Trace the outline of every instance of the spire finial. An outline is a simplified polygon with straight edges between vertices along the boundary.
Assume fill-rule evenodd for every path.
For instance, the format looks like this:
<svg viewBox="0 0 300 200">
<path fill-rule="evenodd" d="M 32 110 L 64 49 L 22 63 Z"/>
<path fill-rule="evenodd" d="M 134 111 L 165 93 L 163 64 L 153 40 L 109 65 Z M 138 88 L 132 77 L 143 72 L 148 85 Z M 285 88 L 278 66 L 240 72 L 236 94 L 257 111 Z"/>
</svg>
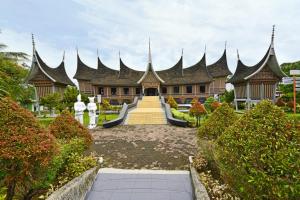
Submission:
<svg viewBox="0 0 300 200">
<path fill-rule="evenodd" d="M 227 47 L 227 41 L 225 41 L 225 51 Z"/>
<path fill-rule="evenodd" d="M 32 39 L 33 51 L 35 51 L 35 47 L 34 34 L 32 32 Z"/>
<path fill-rule="evenodd" d="M 240 60 L 239 51 L 237 48 L 237 59 Z"/>
<path fill-rule="evenodd" d="M 206 45 L 205 43 L 204 54 L 206 54 Z"/>
<path fill-rule="evenodd" d="M 97 57 L 99 57 L 98 47 L 97 50 Z"/>
<path fill-rule="evenodd" d="M 150 40 L 150 36 L 149 38 L 149 44 L 148 57 L 148 63 L 152 63 L 151 49 Z"/>
<path fill-rule="evenodd" d="M 183 52 L 184 48 L 182 48 L 181 56 L 183 57 Z"/>
<path fill-rule="evenodd" d="M 120 51 L 119 49 L 118 56 L 119 54 L 119 58 L 121 61 L 121 56 Z"/>
<path fill-rule="evenodd" d="M 78 56 L 79 55 L 78 50 L 78 46 L 76 46 L 76 51 Z"/>
<path fill-rule="evenodd" d="M 63 58 L 62 60 L 64 63 L 65 59 L 65 49 L 63 52 Z"/>
<path fill-rule="evenodd" d="M 275 26 L 276 25 L 273 25 L 272 32 L 271 42 L 273 45 L 274 40 Z"/>
</svg>

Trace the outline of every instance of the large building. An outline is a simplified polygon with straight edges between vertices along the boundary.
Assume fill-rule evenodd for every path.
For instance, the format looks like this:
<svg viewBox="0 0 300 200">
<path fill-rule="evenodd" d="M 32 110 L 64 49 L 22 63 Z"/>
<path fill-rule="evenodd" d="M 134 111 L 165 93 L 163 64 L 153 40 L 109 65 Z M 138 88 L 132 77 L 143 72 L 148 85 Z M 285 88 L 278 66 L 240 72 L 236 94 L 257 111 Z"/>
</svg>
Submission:
<svg viewBox="0 0 300 200">
<path fill-rule="evenodd" d="M 112 69 L 104 65 L 98 57 L 98 64 L 97 68 L 92 68 L 84 64 L 77 53 L 77 70 L 74 78 L 78 80 L 80 92 L 94 96 L 101 94 L 103 98 L 108 98 L 113 103 L 130 102 L 136 96 L 142 95 L 153 96 L 153 95 L 172 96 L 179 102 L 183 103 L 191 101 L 192 98 L 197 97 L 202 99 L 215 94 L 222 94 L 225 90 L 225 86 L 228 75 L 232 75 L 227 66 L 226 47 L 220 59 L 216 62 L 210 65 L 206 65 L 206 54 L 204 54 L 200 61 L 192 66 L 183 69 L 183 56 L 181 56 L 178 62 L 173 67 L 160 71 L 156 71 L 153 66 L 151 56 L 150 41 L 149 46 L 148 63 L 145 71 L 137 71 L 125 65 L 121 58 L 119 59 L 120 65 L 119 70 Z"/>
<path fill-rule="evenodd" d="M 275 101 L 276 95 L 276 91 L 278 83 L 281 82 L 282 78 L 286 76 L 279 66 L 276 56 L 274 48 L 274 26 L 273 28 L 271 42 L 269 48 L 264 56 L 256 65 L 250 66 L 245 65 L 241 60 L 238 53 L 238 58 L 237 67 L 234 75 L 230 78 L 228 82 L 234 84 L 235 97 L 234 102 L 235 100 L 236 110 L 238 107 L 238 103 L 241 102 L 247 103 L 248 109 L 252 103 L 253 105 L 263 99 L 267 99 Z"/>
<path fill-rule="evenodd" d="M 62 60 L 58 67 L 54 68 L 48 66 L 41 58 L 36 50 L 34 40 L 32 35 L 33 49 L 33 54 L 31 68 L 29 73 L 25 81 L 28 84 L 30 84 L 34 86 L 36 90 L 37 96 L 37 102 L 41 98 L 49 94 L 51 94 L 55 92 L 63 93 L 65 89 L 68 85 L 75 86 L 66 73 L 64 62 L 64 54 Z"/>
<path fill-rule="evenodd" d="M 103 98 L 107 98 L 114 104 L 120 104 L 124 102 L 131 102 L 135 96 L 146 95 L 151 96 L 156 95 L 169 96 L 173 96 L 178 103 L 187 103 L 196 97 L 203 100 L 209 96 L 217 94 L 222 94 L 225 90 L 226 82 L 233 84 L 235 92 L 235 103 L 237 107 L 238 102 L 246 102 L 249 108 L 251 103 L 255 103 L 263 99 L 270 99 L 275 101 L 277 85 L 285 75 L 278 64 L 274 48 L 274 27 L 273 27 L 271 43 L 264 57 L 255 66 L 246 66 L 240 59 L 238 54 L 237 68 L 233 76 L 227 81 L 228 76 L 232 74 L 228 69 L 226 53 L 226 47 L 220 59 L 214 63 L 209 65 L 206 64 L 206 54 L 205 52 L 200 61 L 193 65 L 188 67 L 183 67 L 183 55 L 174 66 L 164 70 L 156 71 L 153 66 L 151 55 L 150 40 L 149 44 L 148 63 L 145 71 L 138 71 L 125 65 L 121 58 L 119 58 L 120 65 L 118 70 L 113 69 L 106 66 L 102 63 L 98 56 L 98 61 L 97 68 L 90 67 L 83 63 L 77 51 L 77 69 L 74 78 L 78 80 L 80 92 L 91 96 L 95 96 L 101 94 Z M 31 69 L 26 82 L 35 86 L 37 93 L 38 99 L 48 94 L 56 92 L 63 92 L 68 85 L 74 85 L 67 75 L 64 66 L 64 58 L 59 66 L 55 68 L 51 68 L 42 60 L 37 51 L 33 39 L 33 56 Z"/>
</svg>

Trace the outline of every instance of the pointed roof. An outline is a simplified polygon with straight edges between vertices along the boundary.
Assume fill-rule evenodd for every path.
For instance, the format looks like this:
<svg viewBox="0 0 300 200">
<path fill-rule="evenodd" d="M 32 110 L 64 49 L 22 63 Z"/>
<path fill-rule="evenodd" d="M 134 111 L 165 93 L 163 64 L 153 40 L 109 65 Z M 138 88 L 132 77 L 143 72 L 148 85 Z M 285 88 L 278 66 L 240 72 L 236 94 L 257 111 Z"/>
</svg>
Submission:
<svg viewBox="0 0 300 200">
<path fill-rule="evenodd" d="M 96 74 L 97 70 L 98 69 L 92 68 L 88 66 L 85 63 L 84 64 L 80 58 L 78 51 L 77 49 L 77 69 L 75 74 L 73 78 L 80 80 L 89 80 Z"/>
<path fill-rule="evenodd" d="M 183 84 L 190 84 L 207 83 L 212 81 L 212 78 L 207 70 L 206 65 L 206 54 L 204 54 L 202 58 L 195 64 L 187 68 L 182 68 L 183 73 L 182 74 L 184 75 L 180 76 L 174 77 L 176 67 L 173 67 L 169 69 L 160 71 L 157 72 L 161 78 L 162 77 L 166 82 L 166 84 L 170 85 Z M 179 64 L 182 65 L 182 61 L 183 59 L 182 56 L 175 66 Z"/>
<path fill-rule="evenodd" d="M 223 53 L 220 59 L 218 60 L 214 63 L 207 66 L 208 71 L 212 77 L 216 78 L 217 77 L 222 77 L 230 75 L 232 75 L 228 67 L 227 61 L 226 50 L 226 42 L 225 44 L 225 48 Z"/>
<path fill-rule="evenodd" d="M 267 51 L 262 59 L 256 64 L 252 66 L 248 66 L 243 63 L 239 58 L 239 53 L 238 56 L 238 61 L 236 70 L 234 74 L 228 81 L 230 83 L 235 83 L 242 82 L 249 79 L 259 72 L 266 66 L 268 66 L 273 73 L 279 78 L 286 77 L 286 75 L 281 69 L 278 63 L 275 52 L 274 47 L 274 25 L 273 28 L 272 34 L 271 43 Z"/>
<path fill-rule="evenodd" d="M 26 79 L 26 82 L 28 82 L 36 77 L 36 74 L 40 71 L 53 82 L 68 85 L 74 85 L 74 84 L 70 79 L 67 74 L 65 69 L 64 58 L 65 57 L 63 53 L 63 58 L 61 62 L 58 67 L 54 68 L 49 67 L 41 58 L 39 54 L 36 49 L 33 35 L 32 33 L 33 54 L 32 62 L 30 71 Z"/>
<path fill-rule="evenodd" d="M 137 82 L 139 84 L 147 77 L 148 73 L 151 73 L 152 72 L 157 79 L 162 83 L 166 82 L 165 81 L 159 77 L 159 76 L 155 71 L 153 68 L 152 63 L 151 49 L 150 44 L 150 40 L 149 38 L 149 43 L 148 58 L 148 63 L 147 68 L 144 74 L 143 75 Z"/>
</svg>

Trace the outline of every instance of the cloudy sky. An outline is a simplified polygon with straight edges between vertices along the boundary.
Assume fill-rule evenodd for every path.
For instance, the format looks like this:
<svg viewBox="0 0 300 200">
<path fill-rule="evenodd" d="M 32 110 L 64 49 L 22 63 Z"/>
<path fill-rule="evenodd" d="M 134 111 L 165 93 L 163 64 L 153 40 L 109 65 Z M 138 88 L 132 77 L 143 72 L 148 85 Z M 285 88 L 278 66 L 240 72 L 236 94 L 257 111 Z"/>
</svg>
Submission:
<svg viewBox="0 0 300 200">
<path fill-rule="evenodd" d="M 170 67 L 176 63 L 180 57 L 183 47 L 184 68 L 196 63 L 203 56 L 205 44 L 207 48 L 207 63 L 211 64 L 219 58 L 224 50 L 226 40 L 229 69 L 234 73 L 236 66 L 236 49 L 239 49 L 241 59 L 248 65 L 253 65 L 261 59 L 270 44 L 272 25 L 276 24 L 275 41 L 275 47 L 279 63 L 296 61 L 300 59 L 300 0 L 294 0 L 205 0 L 77 0 L 2 0 L 1 4 L 0 21 L 0 42 L 9 45 L 9 50 L 27 52 L 30 56 L 32 52 L 31 32 L 35 35 L 36 47 L 44 61 L 51 67 L 56 67 L 61 61 L 64 49 L 66 53 L 66 66 L 68 75 L 72 78 L 76 70 L 76 46 L 78 47 L 80 56 L 85 63 L 92 67 L 96 67 L 97 57 L 97 47 L 101 59 L 108 67 L 119 69 L 118 53 L 120 49 L 122 60 L 130 67 L 141 70 L 145 70 L 147 62 L 147 48 L 149 36 L 151 39 L 151 43 L 153 64 L 155 69 L 164 69 Z"/>
</svg>

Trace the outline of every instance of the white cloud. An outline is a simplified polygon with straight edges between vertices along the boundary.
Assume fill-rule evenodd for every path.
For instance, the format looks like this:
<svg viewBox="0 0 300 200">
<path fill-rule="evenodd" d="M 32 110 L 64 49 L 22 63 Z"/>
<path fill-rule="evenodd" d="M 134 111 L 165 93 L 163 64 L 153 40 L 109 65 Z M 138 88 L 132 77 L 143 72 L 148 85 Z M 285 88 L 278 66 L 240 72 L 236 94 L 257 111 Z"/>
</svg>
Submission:
<svg viewBox="0 0 300 200">
<path fill-rule="evenodd" d="M 236 49 L 239 49 L 242 60 L 249 65 L 255 64 L 261 59 L 268 47 L 270 41 L 272 24 L 276 24 L 276 50 L 279 63 L 299 60 L 300 20 L 300 15 L 297 9 L 300 7 L 300 2 L 296 0 L 283 1 L 277 0 L 254 1 L 248 0 L 241 1 L 233 0 L 214 0 L 210 1 L 186 0 L 163 0 L 142 1 L 136 0 L 132 1 L 116 0 L 76 0 L 72 3 L 78 4 L 78 11 L 72 14 L 76 20 L 72 26 L 82 27 L 82 35 L 77 35 L 73 32 L 67 32 L 68 23 L 66 26 L 66 32 L 60 37 L 42 36 L 37 34 L 36 39 L 37 47 L 43 59 L 51 66 L 57 66 L 61 59 L 63 50 L 66 49 L 66 61 L 67 73 L 71 78 L 76 72 L 76 54 L 75 45 L 79 46 L 79 53 L 83 61 L 91 67 L 96 67 L 96 49 L 99 48 L 100 56 L 104 64 L 115 69 L 119 67 L 118 53 L 120 49 L 122 60 L 129 66 L 141 70 L 145 70 L 147 61 L 148 39 L 151 36 L 152 55 L 155 69 L 161 69 L 170 67 L 176 63 L 180 57 L 182 48 L 184 48 L 184 66 L 186 67 L 195 63 L 202 57 L 205 45 L 207 45 L 207 63 L 210 64 L 216 61 L 222 55 L 224 48 L 224 42 L 228 41 L 228 48 L 227 52 L 230 69 L 234 72 L 236 65 Z M 5 27 L 0 35 L 0 40 L 9 45 L 11 49 L 23 51 L 31 54 L 31 36 L 29 32 L 18 33 L 13 27 Z M 55 32 L 46 28 L 41 28 L 40 32 Z M 48 21 L 49 25 L 56 21 Z M 56 41 L 57 37 L 64 41 Z M 31 25 L 29 20 L 27 26 Z M 70 16 L 70 12 L 65 14 Z"/>
</svg>

